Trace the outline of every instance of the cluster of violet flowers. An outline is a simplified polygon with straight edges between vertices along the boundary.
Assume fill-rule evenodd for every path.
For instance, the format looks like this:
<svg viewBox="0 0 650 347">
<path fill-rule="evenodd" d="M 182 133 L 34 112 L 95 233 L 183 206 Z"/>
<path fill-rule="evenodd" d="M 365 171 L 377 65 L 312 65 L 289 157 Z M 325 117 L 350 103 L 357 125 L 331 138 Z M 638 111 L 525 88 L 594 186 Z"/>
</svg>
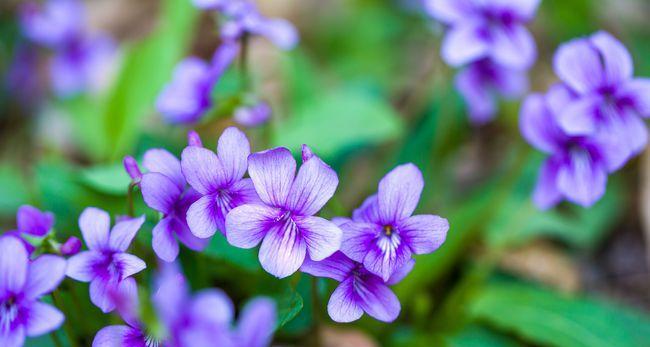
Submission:
<svg viewBox="0 0 650 347">
<path fill-rule="evenodd" d="M 86 25 L 86 17 L 83 3 L 77 0 L 48 0 L 44 3 L 28 2 L 22 6 L 20 16 L 22 31 L 25 37 L 34 44 L 46 48 L 52 52 L 52 57 L 49 65 L 50 79 L 54 93 L 60 97 L 69 97 L 86 91 L 99 92 L 105 85 L 107 81 L 107 67 L 111 66 L 117 57 L 117 47 L 112 38 L 106 34 L 99 32 L 90 32 Z"/>
<path fill-rule="evenodd" d="M 209 63 L 195 56 L 183 59 L 175 68 L 172 79 L 164 88 L 157 99 L 156 106 L 165 121 L 174 124 L 191 124 L 200 121 L 215 105 L 212 94 L 214 87 L 236 58 L 240 56 L 243 64 L 242 69 L 246 69 L 246 52 L 250 37 L 261 36 L 266 38 L 279 48 L 285 50 L 292 49 L 299 41 L 296 29 L 287 20 L 266 18 L 260 14 L 254 2 L 245 0 L 193 0 L 194 5 L 199 8 L 217 13 L 219 17 L 221 43 Z M 245 90 L 245 99 L 234 112 L 233 119 L 242 126 L 253 127 L 263 124 L 270 118 L 272 111 L 268 103 L 253 95 L 249 90 Z M 241 78 L 247 79 L 248 75 Z"/>
<path fill-rule="evenodd" d="M 456 78 L 456 86 L 468 106 L 468 112 L 471 123 L 478 125 L 484 124 L 493 120 L 498 111 L 498 98 L 515 99 L 522 97 L 528 90 L 527 70 L 534 64 L 537 54 L 536 46 L 533 37 L 524 25 L 533 19 L 541 0 L 495 0 L 491 1 L 473 0 L 423 0 L 427 14 L 445 24 L 449 30 L 442 42 L 441 53 L 443 59 L 448 65 L 463 68 Z"/>
</svg>

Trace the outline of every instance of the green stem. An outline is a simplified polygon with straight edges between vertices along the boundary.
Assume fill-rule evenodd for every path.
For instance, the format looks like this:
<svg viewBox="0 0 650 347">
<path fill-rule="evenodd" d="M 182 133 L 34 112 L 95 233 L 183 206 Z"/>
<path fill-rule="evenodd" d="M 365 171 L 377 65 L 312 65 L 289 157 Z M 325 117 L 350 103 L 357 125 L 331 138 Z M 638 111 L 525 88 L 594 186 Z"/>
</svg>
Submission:
<svg viewBox="0 0 650 347">
<path fill-rule="evenodd" d="M 318 347 L 321 345 L 320 337 L 321 317 L 320 313 L 321 309 L 320 299 L 318 287 L 318 278 L 312 276 L 311 281 L 311 286 L 312 306 L 312 311 L 314 323 L 313 346 Z"/>
<path fill-rule="evenodd" d="M 129 185 L 127 195 L 127 212 L 129 217 L 134 217 L 134 203 L 133 199 L 134 191 L 136 184 L 132 181 Z"/>
</svg>

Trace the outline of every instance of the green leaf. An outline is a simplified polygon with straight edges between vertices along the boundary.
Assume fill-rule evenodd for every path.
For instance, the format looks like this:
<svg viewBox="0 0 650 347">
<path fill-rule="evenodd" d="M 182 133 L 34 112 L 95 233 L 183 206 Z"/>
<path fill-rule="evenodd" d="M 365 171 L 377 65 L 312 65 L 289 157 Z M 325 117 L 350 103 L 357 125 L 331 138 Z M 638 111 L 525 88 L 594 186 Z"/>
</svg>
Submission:
<svg viewBox="0 0 650 347">
<path fill-rule="evenodd" d="M 120 196 L 125 196 L 128 190 L 131 180 L 121 164 L 113 164 L 111 165 L 101 165 L 81 170 L 80 173 L 81 181 L 91 188 L 99 192 L 111 195 Z"/>
<path fill-rule="evenodd" d="M 261 270 L 256 249 L 242 249 L 230 245 L 224 237 L 218 233 L 220 235 L 215 235 L 211 240 L 209 244 L 202 253 L 211 258 L 221 260 L 250 271 L 256 271 Z"/>
<path fill-rule="evenodd" d="M 278 319 L 277 328 L 279 329 L 292 320 L 298 315 L 303 308 L 303 304 L 304 305 L 302 296 L 294 289 L 289 287 L 285 292 L 280 295 L 276 297 L 278 308 Z"/>
<path fill-rule="evenodd" d="M 320 96 L 312 103 L 298 106 L 293 116 L 281 122 L 273 129 L 272 142 L 274 146 L 285 146 L 297 151 L 303 143 L 308 144 L 321 156 L 330 159 L 346 149 L 357 146 L 373 145 L 394 139 L 402 133 L 404 128 L 403 123 L 391 106 L 380 96 L 371 93 L 361 88 L 349 87 Z"/>
<path fill-rule="evenodd" d="M 475 325 L 468 325 L 467 327 L 454 337 L 448 339 L 448 346 L 451 347 L 516 347 L 521 345 L 508 337 L 486 328 Z"/>
<path fill-rule="evenodd" d="M 14 215 L 20 205 L 24 204 L 29 202 L 29 193 L 22 173 L 16 168 L 8 164 L 4 165 L 0 165 L 0 215 Z"/>
<path fill-rule="evenodd" d="M 548 290 L 524 284 L 512 284 L 498 283 L 490 285 L 481 292 L 470 305 L 470 312 L 475 318 L 506 331 L 513 332 L 532 342 L 549 346 L 598 347 L 643 347 L 650 346 L 650 319 L 628 309 L 600 300 L 568 297 Z"/>
</svg>

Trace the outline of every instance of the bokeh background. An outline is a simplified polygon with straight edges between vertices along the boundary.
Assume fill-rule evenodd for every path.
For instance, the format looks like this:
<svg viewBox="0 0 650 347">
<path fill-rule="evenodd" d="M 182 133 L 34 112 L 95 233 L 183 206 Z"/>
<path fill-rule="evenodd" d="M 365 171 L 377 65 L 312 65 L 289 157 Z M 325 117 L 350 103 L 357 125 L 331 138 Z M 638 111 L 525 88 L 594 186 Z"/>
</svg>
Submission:
<svg viewBox="0 0 650 347">
<path fill-rule="evenodd" d="M 497 121 L 479 128 L 469 126 L 465 106 L 453 86 L 454 71 L 442 63 L 438 51 L 444 27 L 424 15 L 417 0 L 258 0 L 263 14 L 287 19 L 297 26 L 302 40 L 296 49 L 283 53 L 261 38 L 253 40 L 248 61 L 256 90 L 273 106 L 273 117 L 267 125 L 246 131 L 255 150 L 284 145 L 295 151 L 305 142 L 338 171 L 341 184 L 322 214 L 327 217 L 347 215 L 375 190 L 378 180 L 394 165 L 413 161 L 425 174 L 426 187 L 417 211 L 447 216 L 451 225 L 446 243 L 436 253 L 419 257 L 411 275 L 394 288 L 402 303 L 402 313 L 394 324 L 383 324 L 366 317 L 351 325 L 334 325 L 323 310 L 334 283 L 321 279 L 315 292 L 305 274 L 278 281 L 260 269 L 255 251 L 235 249 L 217 235 L 204 253 L 181 252 L 181 262 L 194 288 L 219 286 L 239 303 L 255 295 L 270 295 L 279 300 L 281 324 L 274 343 L 283 346 L 597 346 L 609 347 L 650 347 L 650 152 L 646 152 L 610 178 L 606 196 L 589 210 L 566 204 L 542 213 L 532 205 L 530 197 L 542 157 L 521 138 L 518 126 L 519 102 L 503 103 Z M 16 20 L 21 1 L 3 0 L 0 5 L 0 231 L 13 229 L 16 208 L 25 202 L 56 213 L 57 238 L 78 235 L 77 218 L 85 206 L 97 206 L 116 214 L 125 214 L 128 179 L 120 163 L 125 154 L 139 158 L 146 149 L 163 146 L 177 155 L 185 145 L 187 127 L 166 125 L 155 111 L 153 103 L 176 63 L 189 54 L 208 59 L 220 43 L 212 14 L 196 11 L 188 0 L 86 0 L 89 27 L 110 33 L 120 44 L 119 58 L 101 68 L 106 78 L 105 88 L 67 98 L 55 98 L 48 85 L 48 52 L 37 48 L 29 55 L 20 54 L 27 43 Z M 635 75 L 650 76 L 650 3 L 646 0 L 544 0 L 531 27 L 540 55 L 530 74 L 532 91 L 543 91 L 556 80 L 552 70 L 552 56 L 559 43 L 605 28 L 627 45 L 635 61 Z M 54 335 L 67 346 L 89 346 L 97 329 L 120 319 L 103 314 L 89 302 L 85 285 L 66 280 L 59 291 L 68 322 Z M 200 133 L 206 146 L 214 146 L 223 128 L 234 124 L 230 116 L 239 99 L 237 69 L 231 69 L 213 91 L 218 105 L 205 120 L 191 127 Z M 136 211 L 150 216 L 138 236 L 135 253 L 156 264 L 149 246 L 155 214 L 136 198 Z M 52 346 L 51 335 L 28 341 L 29 346 Z M 138 275 L 138 283 L 148 284 L 151 272 Z M 22 64 L 27 66 L 17 78 L 14 69 Z M 322 303 L 314 310 L 314 292 Z"/>
</svg>

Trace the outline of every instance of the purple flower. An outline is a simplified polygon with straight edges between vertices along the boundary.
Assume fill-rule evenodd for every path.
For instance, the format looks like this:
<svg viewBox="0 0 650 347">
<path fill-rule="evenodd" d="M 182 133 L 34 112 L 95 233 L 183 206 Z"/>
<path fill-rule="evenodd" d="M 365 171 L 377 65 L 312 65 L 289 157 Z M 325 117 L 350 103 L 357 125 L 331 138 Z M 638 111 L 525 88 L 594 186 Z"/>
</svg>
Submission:
<svg viewBox="0 0 650 347">
<path fill-rule="evenodd" d="M 203 147 L 203 145 L 201 139 L 199 135 L 196 131 L 192 130 L 190 130 L 187 135 L 188 142 L 188 146 Z"/>
<path fill-rule="evenodd" d="M 116 305 L 112 294 L 123 291 L 130 291 L 136 286 L 135 281 L 131 276 L 146 268 L 144 261 L 134 255 L 125 253 L 129 246 L 144 221 L 144 216 L 129 219 L 116 223 L 110 232 L 110 217 L 107 212 L 90 206 L 81 213 L 79 220 L 79 225 L 84 239 L 89 249 L 71 257 L 68 261 L 67 276 L 82 282 L 90 282 L 90 300 L 105 313 L 114 310 Z"/>
<path fill-rule="evenodd" d="M 251 106 L 246 106 L 240 107 L 236 109 L 233 117 L 236 122 L 244 126 L 249 127 L 255 127 L 261 125 L 265 123 L 269 120 L 272 111 L 268 103 L 264 102 L 260 102 L 256 104 Z"/>
<path fill-rule="evenodd" d="M 211 92 L 214 85 L 234 59 L 238 50 L 238 45 L 234 43 L 224 43 L 217 50 L 210 64 L 196 57 L 186 58 L 177 65 L 173 73 L 172 81 L 166 85 L 156 101 L 156 109 L 162 114 L 164 120 L 169 123 L 176 124 L 194 123 L 199 120 L 212 105 Z"/>
<path fill-rule="evenodd" d="M 534 40 L 524 25 L 528 21 L 532 20 L 539 4 L 540 0 L 510 0 L 488 1 L 466 0 L 426 0 L 425 5 L 430 15 L 449 26 L 449 32 L 445 37 L 442 44 L 442 56 L 446 63 L 453 66 L 459 66 L 485 58 L 489 58 L 501 65 L 515 69 L 524 70 L 530 67 L 536 59 L 536 48 Z"/>
<path fill-rule="evenodd" d="M 16 230 L 8 231 L 5 235 L 11 235 L 20 239 L 30 255 L 35 249 L 29 242 L 24 239 L 24 236 L 41 238 L 48 234 L 54 225 L 54 215 L 50 212 L 43 212 L 32 206 L 28 205 L 24 205 L 19 208 L 16 216 L 17 228 Z"/>
<path fill-rule="evenodd" d="M 354 211 L 352 220 L 342 225 L 343 239 L 341 246 L 341 251 L 353 260 L 363 264 L 367 270 L 386 281 L 399 269 L 409 262 L 413 254 L 424 254 L 433 252 L 444 243 L 449 226 L 447 219 L 432 215 L 412 215 L 418 203 L 424 184 L 421 172 L 414 164 L 404 164 L 393 169 L 379 182 L 378 193 L 367 198 L 360 208 Z"/>
<path fill-rule="evenodd" d="M 50 305 L 39 301 L 42 296 L 53 291 L 64 278 L 66 263 L 63 258 L 51 255 L 43 255 L 30 262 L 27 251 L 17 238 L 10 236 L 2 236 L 0 240 L 0 346 L 9 347 L 19 347 L 23 345 L 26 336 L 33 337 L 45 334 L 57 329 L 64 322 L 64 315 L 57 309 Z"/>
<path fill-rule="evenodd" d="M 131 177 L 132 181 L 138 183 L 140 182 L 142 177 L 142 173 L 140 169 L 136 160 L 131 156 L 125 156 L 123 160 L 123 165 L 127 174 Z"/>
<path fill-rule="evenodd" d="M 525 72 L 521 70 L 516 70 L 501 66 L 493 62 L 489 59 L 482 59 L 471 63 L 458 74 L 456 78 L 456 86 L 465 100 L 469 107 L 469 113 L 471 122 L 478 125 L 487 123 L 493 119 L 497 111 L 497 95 L 507 99 L 514 99 L 522 96 L 528 90 L 528 80 Z"/>
<path fill-rule="evenodd" d="M 60 251 L 62 255 L 67 256 L 71 256 L 76 254 L 81 250 L 81 246 L 82 246 L 81 240 L 76 237 L 72 236 L 67 239 L 60 247 Z"/>
<path fill-rule="evenodd" d="M 549 155 L 540 172 L 533 200 L 538 207 L 544 209 L 550 208 L 564 198 L 583 206 L 589 206 L 598 201 L 605 191 L 608 173 L 615 171 L 623 165 L 628 158 L 625 141 L 618 133 L 602 132 L 592 136 L 568 135 L 560 126 L 558 117 L 576 98 L 565 85 L 557 84 L 551 88 L 546 95 L 533 94 L 526 99 L 521 109 L 520 126 L 522 134 L 530 144 Z"/>
<path fill-rule="evenodd" d="M 247 169 L 247 158 L 250 153 L 250 145 L 245 134 L 236 128 L 230 126 L 223 133 L 219 139 L 217 147 L 217 154 L 203 147 L 189 146 L 182 151 L 181 162 L 182 172 L 192 188 L 198 192 L 200 198 L 190 206 L 187 212 L 187 222 L 192 233 L 196 236 L 202 238 L 209 238 L 218 230 L 225 234 L 226 230 L 225 225 L 226 216 L 233 208 L 245 204 L 258 202 L 258 198 L 251 180 L 243 177 Z"/>
<path fill-rule="evenodd" d="M 599 132 L 615 132 L 622 139 L 626 139 L 627 154 L 632 157 L 642 151 L 648 140 L 648 133 L 641 117 L 650 117 L 650 78 L 633 78 L 633 64 L 631 56 L 624 46 L 610 34 L 601 31 L 587 38 L 576 39 L 561 46 L 555 55 L 554 66 L 557 75 L 577 96 L 562 111 L 558 116 L 559 125 L 570 135 L 593 135 Z"/>
<path fill-rule="evenodd" d="M 31 45 L 25 44 L 21 44 L 16 48 L 4 80 L 4 85 L 7 93 L 17 100 L 26 111 L 32 111 L 39 106 L 44 93 L 38 73 L 38 52 L 36 48 Z"/>
<path fill-rule="evenodd" d="M 255 190 L 264 204 L 246 204 L 231 210 L 226 219 L 227 238 L 230 244 L 242 248 L 252 248 L 261 242 L 259 257 L 262 266 L 266 271 L 279 278 L 284 278 L 297 271 L 307 256 L 316 261 L 322 260 L 337 251 L 341 244 L 341 230 L 330 221 L 314 216 L 333 195 L 338 184 L 337 174 L 307 147 L 303 145 L 303 164 L 296 175 L 296 162 L 287 148 L 277 148 L 253 154 L 248 159 L 250 174 Z"/>
<path fill-rule="evenodd" d="M 402 280 L 413 268 L 414 260 L 410 259 L 396 270 L 393 275 L 386 281 L 367 270 L 363 264 L 353 261 L 341 252 L 336 252 L 331 256 L 321 261 L 306 260 L 300 270 L 314 276 L 332 278 L 340 283 L 332 294 L 328 303 L 328 313 L 334 321 L 344 323 L 350 322 L 360 319 L 364 312 L 376 319 L 386 322 L 392 322 L 398 317 L 401 307 L 399 300 L 388 286 L 396 284 Z"/>
<path fill-rule="evenodd" d="M 25 3 L 21 9 L 21 25 L 25 36 L 34 42 L 53 48 L 65 43 L 71 37 L 75 36 L 83 30 L 84 20 L 84 10 L 82 4 L 76 0 L 48 0 L 42 6 L 36 3 L 32 2 Z"/>
<path fill-rule="evenodd" d="M 188 226 L 186 216 L 188 209 L 202 196 L 191 188 L 187 188 L 187 184 L 181 170 L 181 163 L 174 155 L 163 149 L 152 149 L 145 152 L 143 166 L 149 171 L 142 176 L 140 186 L 145 203 L 151 208 L 163 214 L 163 218 L 159 221 L 152 231 L 153 235 L 152 246 L 157 256 L 162 259 L 169 262 L 173 261 L 177 258 L 179 251 L 178 239 L 190 249 L 197 251 L 204 249 L 207 244 L 208 240 L 199 238 L 193 235 Z"/>
<path fill-rule="evenodd" d="M 239 316 L 238 323 L 233 333 L 233 347 L 266 347 L 270 346 L 274 330 L 275 330 L 277 318 L 276 306 L 273 300 L 266 298 L 256 298 L 249 302 L 243 309 Z"/>
</svg>

